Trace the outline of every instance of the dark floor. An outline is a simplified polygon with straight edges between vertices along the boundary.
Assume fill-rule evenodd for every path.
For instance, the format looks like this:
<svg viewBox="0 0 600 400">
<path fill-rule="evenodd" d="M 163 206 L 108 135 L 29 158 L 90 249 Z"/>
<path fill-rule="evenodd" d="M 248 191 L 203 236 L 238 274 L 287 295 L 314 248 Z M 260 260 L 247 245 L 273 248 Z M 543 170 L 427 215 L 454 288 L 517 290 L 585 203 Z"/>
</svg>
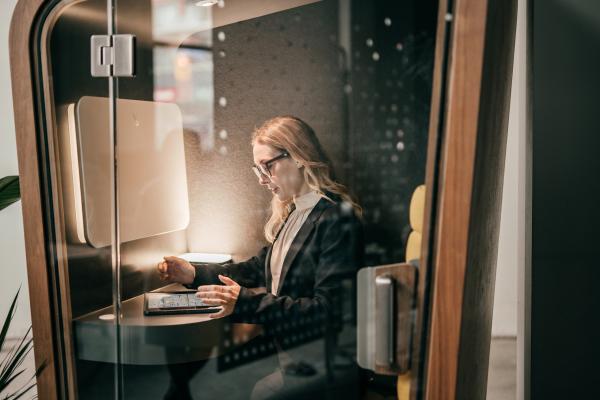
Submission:
<svg viewBox="0 0 600 400">
<path fill-rule="evenodd" d="M 322 340 L 318 340 L 289 351 L 294 357 L 314 363 L 318 373 L 311 377 L 288 377 L 288 388 L 285 394 L 286 400 L 291 398 L 315 400 L 331 398 L 336 400 L 357 398 L 356 376 L 352 373 L 352 369 L 342 367 L 347 361 L 342 357 L 338 357 L 334 383 L 327 383 L 324 364 L 315 360 L 322 360 L 323 344 Z M 277 361 L 273 356 L 269 363 L 265 361 L 256 361 L 221 373 L 217 372 L 216 361 L 208 362 L 191 381 L 191 387 L 194 399 L 227 400 L 247 397 L 255 381 L 265 375 L 267 364 L 271 366 Z M 516 396 L 516 338 L 494 338 L 491 345 L 487 400 L 514 400 Z M 138 372 L 125 370 L 125 399 L 161 399 L 168 388 L 169 382 L 168 370 L 162 367 L 143 367 Z M 98 379 L 104 380 L 104 384 L 97 385 L 90 381 L 85 385 L 86 398 L 108 399 L 113 397 L 114 387 L 112 383 L 113 370 L 105 365 L 91 375 Z M 27 359 L 24 366 L 30 370 L 34 370 L 32 353 Z"/>
<path fill-rule="evenodd" d="M 127 366 L 123 368 L 124 399 L 162 399 L 172 381 L 171 374 L 175 374 L 179 377 L 193 369 L 198 369 L 190 381 L 189 387 L 193 399 L 221 399 L 225 400 L 248 399 L 256 382 L 274 372 L 279 363 L 276 354 L 235 367 L 225 371 L 218 371 L 218 362 L 216 358 L 212 358 L 202 365 L 183 365 L 180 374 L 163 366 Z M 290 357 L 295 360 L 301 360 L 313 366 L 317 370 L 314 376 L 285 376 L 285 387 L 277 396 L 268 398 L 277 399 L 359 399 L 359 372 L 351 358 L 344 357 L 344 353 L 354 354 L 355 343 L 350 339 L 345 341 L 342 335 L 338 348 L 340 350 L 335 360 L 333 379 L 327 377 L 324 359 L 324 339 L 318 339 L 287 351 Z M 111 364 L 90 362 L 83 362 L 78 367 L 80 372 L 78 382 L 80 399 L 85 400 L 107 399 L 114 398 L 115 371 Z"/>
</svg>

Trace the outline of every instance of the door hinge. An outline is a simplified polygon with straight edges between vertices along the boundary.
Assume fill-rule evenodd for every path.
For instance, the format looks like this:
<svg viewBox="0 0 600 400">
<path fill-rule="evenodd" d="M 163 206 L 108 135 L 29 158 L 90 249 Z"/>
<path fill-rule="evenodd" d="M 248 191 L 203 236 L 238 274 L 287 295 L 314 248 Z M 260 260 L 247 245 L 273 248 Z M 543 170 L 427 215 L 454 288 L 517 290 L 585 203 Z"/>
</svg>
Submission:
<svg viewBox="0 0 600 400">
<path fill-rule="evenodd" d="M 135 36 L 130 34 L 119 34 L 115 35 L 91 35 L 91 75 L 94 77 L 133 77 L 135 74 Z"/>
</svg>

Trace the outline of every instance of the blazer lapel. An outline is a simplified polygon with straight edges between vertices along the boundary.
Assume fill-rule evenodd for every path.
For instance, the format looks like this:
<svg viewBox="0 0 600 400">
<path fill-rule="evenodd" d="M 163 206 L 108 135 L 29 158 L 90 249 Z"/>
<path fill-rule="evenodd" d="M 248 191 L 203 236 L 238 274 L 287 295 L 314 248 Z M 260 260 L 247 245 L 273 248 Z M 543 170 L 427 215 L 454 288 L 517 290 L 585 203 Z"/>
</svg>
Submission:
<svg viewBox="0 0 600 400">
<path fill-rule="evenodd" d="M 272 252 L 272 250 L 273 246 L 270 246 L 267 253 L 265 261 L 265 283 L 267 291 L 267 293 L 271 293 L 272 280 L 272 276 L 271 272 L 270 263 Z"/>
<path fill-rule="evenodd" d="M 287 273 L 294 260 L 304 246 L 304 243 L 313 229 L 316 222 L 322 213 L 327 207 L 329 204 L 328 200 L 321 198 L 310 213 L 292 242 L 288 251 L 285 256 L 278 285 L 276 294 L 278 294 L 284 282 Z M 270 261 L 267 268 L 269 272 L 269 283 L 271 279 L 270 270 Z"/>
</svg>

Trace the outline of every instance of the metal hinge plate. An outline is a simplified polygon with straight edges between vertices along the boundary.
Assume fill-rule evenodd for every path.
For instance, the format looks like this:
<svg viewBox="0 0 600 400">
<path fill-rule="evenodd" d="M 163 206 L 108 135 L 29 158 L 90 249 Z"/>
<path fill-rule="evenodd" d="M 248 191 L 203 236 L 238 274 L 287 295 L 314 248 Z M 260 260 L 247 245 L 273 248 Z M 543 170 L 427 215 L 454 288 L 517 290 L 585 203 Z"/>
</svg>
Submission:
<svg viewBox="0 0 600 400">
<path fill-rule="evenodd" d="M 119 34 L 115 35 L 91 35 L 91 75 L 94 77 L 133 77 L 135 74 L 135 36 L 130 34 Z"/>
</svg>

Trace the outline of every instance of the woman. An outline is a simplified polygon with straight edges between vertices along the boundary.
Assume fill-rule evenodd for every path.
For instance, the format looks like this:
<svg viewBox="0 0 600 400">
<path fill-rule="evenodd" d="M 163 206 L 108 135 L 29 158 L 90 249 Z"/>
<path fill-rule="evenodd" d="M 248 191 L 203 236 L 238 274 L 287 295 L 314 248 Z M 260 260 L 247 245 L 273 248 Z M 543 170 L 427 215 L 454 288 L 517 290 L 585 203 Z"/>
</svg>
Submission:
<svg viewBox="0 0 600 400">
<path fill-rule="evenodd" d="M 354 277 L 362 262 L 363 250 L 362 227 L 360 221 L 361 209 L 352 199 L 344 186 L 334 181 L 332 166 L 311 127 L 299 118 L 288 116 L 281 116 L 270 119 L 254 132 L 252 139 L 254 165 L 252 168 L 260 184 L 272 192 L 271 215 L 264 228 L 265 237 L 269 244 L 260 251 L 258 255 L 244 262 L 218 266 L 203 265 L 195 266 L 178 257 L 167 257 L 157 266 L 162 279 L 171 282 L 178 282 L 198 289 L 197 296 L 210 305 L 222 306 L 222 310 L 210 317 L 217 318 L 230 315 L 237 321 L 263 324 L 265 331 L 273 336 L 279 349 L 285 347 L 287 332 L 281 327 L 291 325 L 286 322 L 303 320 L 324 324 L 330 323 L 339 313 L 338 297 L 343 277 Z M 261 287 L 267 290 L 255 290 Z"/>
</svg>

